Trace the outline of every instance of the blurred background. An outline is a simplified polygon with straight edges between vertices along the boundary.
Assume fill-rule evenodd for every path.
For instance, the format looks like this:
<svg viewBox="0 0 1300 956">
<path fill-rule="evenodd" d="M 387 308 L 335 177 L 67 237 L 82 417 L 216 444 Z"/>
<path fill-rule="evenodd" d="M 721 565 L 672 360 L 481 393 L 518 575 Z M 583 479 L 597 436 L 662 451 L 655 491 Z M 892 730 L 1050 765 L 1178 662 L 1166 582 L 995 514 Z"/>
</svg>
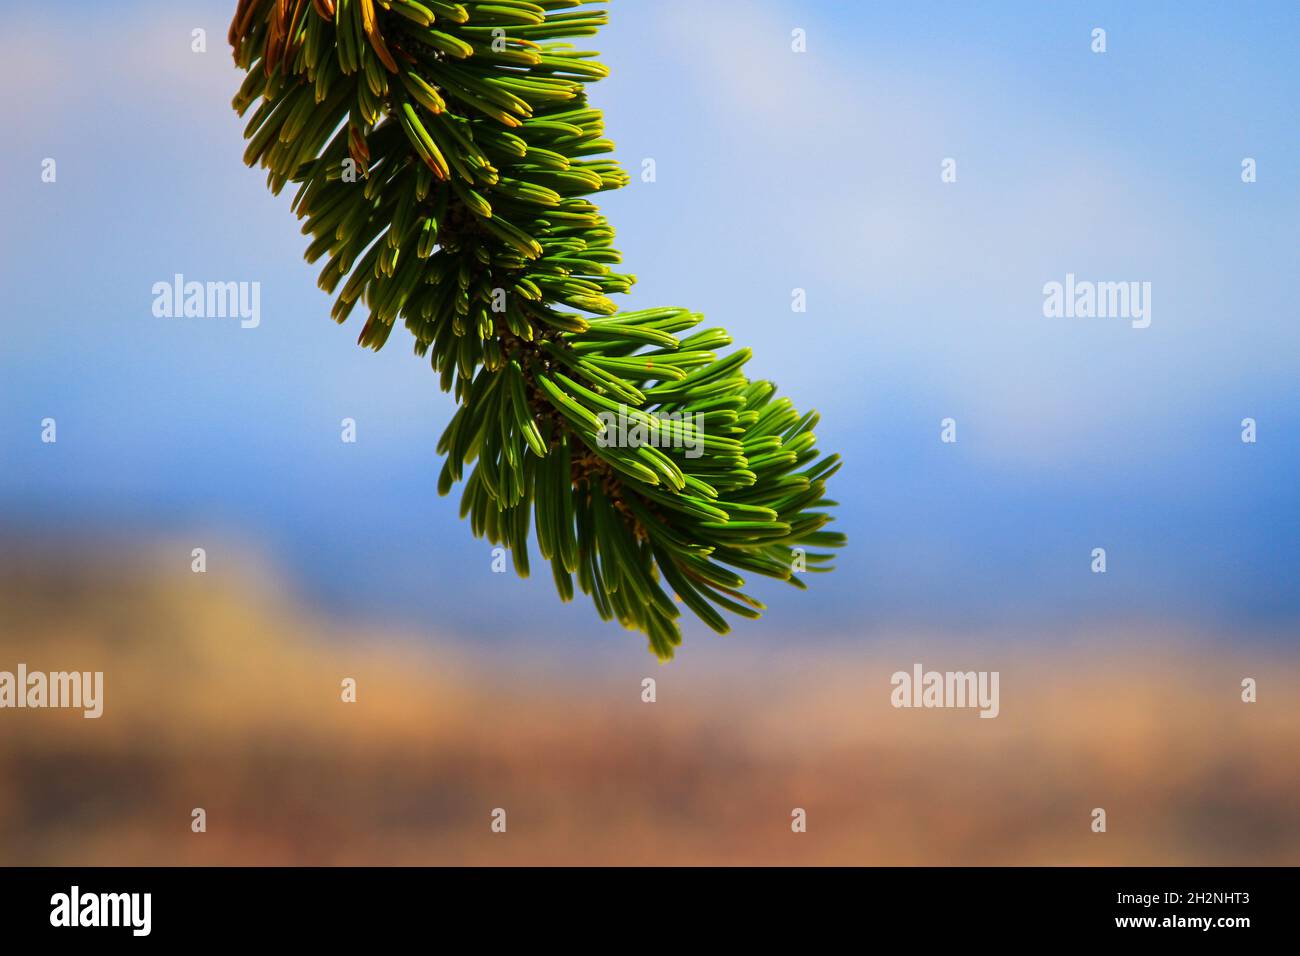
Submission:
<svg viewBox="0 0 1300 956">
<path fill-rule="evenodd" d="M 1300 863 L 1300 491 L 1297 141 L 1300 11 L 1294 4 L 913 5 L 619 0 L 594 47 L 614 72 L 592 90 L 634 183 L 601 199 L 637 284 L 627 306 L 688 305 L 756 350 L 749 370 L 823 415 L 819 443 L 847 459 L 832 488 L 851 547 L 809 591 L 757 586 L 770 612 L 723 639 L 691 626 L 675 663 L 657 666 L 640 638 L 598 621 L 588 604 L 560 605 L 548 580 L 492 574 L 490 552 L 436 493 L 436 442 L 453 406 L 398 334 L 379 355 L 356 348 L 359 321 L 335 327 L 288 204 L 242 163 L 242 122 L 228 106 L 240 79 L 223 43 L 233 2 L 55 2 L 9 10 L 0 65 L 7 131 L 0 167 L 0 669 L 105 670 L 105 714 L 0 711 L 0 863 Z M 1001 670 L 1002 715 L 891 709 L 889 675 L 918 661 L 940 670 Z M 1152 323 L 1042 317 L 1042 286 L 1071 272 L 1083 280 L 1152 282 Z M 152 286 L 179 273 L 194 281 L 259 281 L 262 321 L 154 318 Z M 508 835 L 488 832 L 492 808 L 508 808 Z M 808 809 L 808 834 L 790 834 L 791 808 Z M 1088 831 L 1093 807 L 1108 809 L 1109 833 Z M 341 678 L 358 679 L 358 703 L 339 702 Z M 1260 680 L 1259 703 L 1240 703 L 1245 676 Z M 202 806 L 210 832 L 190 833 L 190 809 Z M 641 703 L 642 678 L 658 681 L 658 702 Z M 1259 422 L 1255 445 L 1239 439 L 1244 417 Z M 1095 547 L 1107 549 L 1107 574 L 1090 573 Z M 958 443 L 938 441 L 946 417 L 957 420 Z M 341 419 L 357 421 L 357 443 L 340 442 Z M 207 573 L 189 571 L 194 547 L 207 550 Z M 1093 28 L 1107 30 L 1107 53 L 1090 51 Z M 57 444 L 40 441 L 44 418 L 57 420 Z M 1241 182 L 1244 157 L 1257 160 L 1258 182 Z M 940 182 L 943 159 L 956 159 L 957 182 Z M 807 312 L 791 312 L 793 289 L 807 290 Z M 41 182 L 43 159 L 57 161 L 57 182 Z M 807 53 L 790 51 L 794 29 L 806 30 Z"/>
</svg>

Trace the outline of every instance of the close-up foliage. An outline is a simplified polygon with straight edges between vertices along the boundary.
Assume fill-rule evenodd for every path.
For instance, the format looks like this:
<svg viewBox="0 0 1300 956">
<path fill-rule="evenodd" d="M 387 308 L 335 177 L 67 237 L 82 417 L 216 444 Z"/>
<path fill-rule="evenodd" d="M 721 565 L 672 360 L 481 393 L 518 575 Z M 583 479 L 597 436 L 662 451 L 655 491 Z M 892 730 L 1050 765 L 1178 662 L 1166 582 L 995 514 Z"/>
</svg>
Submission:
<svg viewBox="0 0 1300 956">
<path fill-rule="evenodd" d="M 628 184 L 586 87 L 609 72 L 589 53 L 566 41 L 595 34 L 608 15 L 577 0 L 241 0 L 229 33 L 237 64 L 248 73 L 233 105 L 247 120 L 245 162 L 266 168 L 271 191 L 296 186 L 292 206 L 310 240 L 305 258 L 321 262 L 319 287 L 335 297 L 332 317 L 341 324 L 362 305 L 359 344 L 378 351 L 400 321 L 459 405 L 437 446 L 444 458 L 438 492 L 462 485 L 460 509 L 475 534 L 509 550 L 517 573 L 528 576 L 532 537 L 562 599 L 588 594 L 601 618 L 644 633 L 658 658 L 673 657 L 683 605 L 719 634 L 730 628 L 722 612 L 755 619 L 765 606 L 742 590 L 751 573 L 804 587 L 804 573 L 824 571 L 844 535 L 828 529 L 826 482 L 841 462 L 816 450 L 816 412 L 802 413 L 769 382 L 748 380 L 742 371 L 751 355 L 720 328 L 697 329 L 704 317 L 680 306 L 622 311 L 612 297 L 629 292 L 636 277 L 619 272 L 613 230 L 590 196 Z"/>
</svg>

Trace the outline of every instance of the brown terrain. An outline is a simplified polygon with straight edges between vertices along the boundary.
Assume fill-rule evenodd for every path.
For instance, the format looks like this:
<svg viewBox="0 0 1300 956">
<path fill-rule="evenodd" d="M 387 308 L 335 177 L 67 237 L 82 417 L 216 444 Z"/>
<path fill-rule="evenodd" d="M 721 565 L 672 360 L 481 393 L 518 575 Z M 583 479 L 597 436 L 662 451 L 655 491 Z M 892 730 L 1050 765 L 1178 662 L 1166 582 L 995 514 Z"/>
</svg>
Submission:
<svg viewBox="0 0 1300 956">
<path fill-rule="evenodd" d="M 73 711 L 0 710 L 0 864 L 1300 864 L 1300 657 L 1253 645 L 1228 654 L 1204 639 L 1137 632 L 1053 651 L 1025 641 L 995 650 L 915 638 L 807 653 L 746 645 L 743 634 L 715 643 L 708 652 L 661 667 L 629 638 L 626 667 L 579 670 L 527 652 L 469 653 L 465 644 L 347 629 L 277 596 L 269 573 L 238 580 L 162 568 L 142 550 L 115 561 L 36 557 L 6 549 L 0 557 L 0 670 L 103 670 L 105 715 L 92 721 Z M 1001 716 L 986 721 L 970 710 L 895 710 L 889 703 L 889 674 L 918 660 L 937 669 L 1000 669 Z M 1258 678 L 1259 703 L 1240 702 L 1240 680 Z M 1094 807 L 1106 808 L 1109 832 L 1090 832 Z M 641 679 L 656 678 L 658 702 L 641 702 Z M 357 703 L 339 700 L 344 677 L 358 681 Z M 207 810 L 207 833 L 190 832 L 194 807 Z M 807 833 L 791 833 L 791 811 L 807 810 Z M 507 810 L 507 833 L 491 832 L 491 813 Z"/>
</svg>

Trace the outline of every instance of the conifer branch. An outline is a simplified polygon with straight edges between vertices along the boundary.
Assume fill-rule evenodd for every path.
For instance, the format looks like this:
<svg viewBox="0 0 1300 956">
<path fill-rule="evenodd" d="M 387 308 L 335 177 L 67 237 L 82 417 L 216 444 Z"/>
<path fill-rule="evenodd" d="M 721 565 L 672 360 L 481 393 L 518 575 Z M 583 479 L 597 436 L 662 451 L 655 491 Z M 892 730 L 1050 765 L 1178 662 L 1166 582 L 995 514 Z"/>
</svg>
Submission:
<svg viewBox="0 0 1300 956">
<path fill-rule="evenodd" d="M 764 606 L 742 592 L 741 570 L 804 586 L 800 573 L 830 570 L 830 553 L 806 549 L 841 546 L 843 535 L 827 530 L 825 482 L 839 467 L 838 456 L 821 457 L 814 446 L 815 412 L 801 414 L 768 383 L 744 378 L 747 348 L 718 356 L 732 341 L 723 329 L 693 330 L 704 318 L 679 307 L 620 312 L 609 296 L 629 291 L 635 277 L 615 272 L 614 232 L 588 196 L 627 184 L 627 174 L 609 158 L 601 113 L 587 104 L 585 86 L 608 73 L 593 57 L 562 40 L 595 34 L 608 15 L 572 0 L 240 0 L 228 36 L 246 76 L 233 105 L 247 121 L 245 162 L 266 167 L 272 192 L 297 184 L 292 209 L 304 222 L 309 263 L 325 258 L 318 285 L 337 298 L 331 314 L 342 324 L 360 302 L 368 311 L 358 342 L 381 349 L 399 318 L 460 405 L 437 446 L 445 461 L 437 486 L 443 495 L 463 480 L 461 511 L 475 534 L 509 549 L 519 575 L 529 573 L 528 540 L 533 533 L 564 601 L 578 589 L 591 597 L 600 616 L 645 633 L 655 654 L 668 659 L 680 641 L 678 602 L 720 634 L 729 630 L 721 610 L 756 619 Z"/>
</svg>

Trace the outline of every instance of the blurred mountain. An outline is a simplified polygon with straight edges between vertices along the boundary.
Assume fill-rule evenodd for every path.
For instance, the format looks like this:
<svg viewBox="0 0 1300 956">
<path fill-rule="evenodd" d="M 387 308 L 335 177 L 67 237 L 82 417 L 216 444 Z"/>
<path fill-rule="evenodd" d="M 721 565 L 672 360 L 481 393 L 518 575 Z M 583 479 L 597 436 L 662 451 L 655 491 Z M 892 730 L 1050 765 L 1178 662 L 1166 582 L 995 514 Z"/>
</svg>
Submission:
<svg viewBox="0 0 1300 956">
<path fill-rule="evenodd" d="M 246 560 L 243 576 L 195 574 L 167 547 L 47 549 L 10 540 L 0 550 L 0 669 L 103 670 L 106 706 L 99 721 L 68 711 L 0 710 L 0 864 L 816 864 L 1300 864 L 1300 729 L 1296 654 L 1234 659 L 1169 634 L 1149 648 L 1134 634 L 1121 655 L 1113 645 L 1002 652 L 922 641 L 857 650 L 770 653 L 738 640 L 718 643 L 719 667 L 705 656 L 660 667 L 629 642 L 627 668 L 583 674 L 560 668 L 541 651 L 472 655 L 465 647 L 344 625 L 283 598 L 271 569 Z M 1001 670 L 1001 716 L 987 721 L 968 711 L 895 710 L 889 703 L 889 674 L 918 660 L 940 669 L 983 667 L 986 658 Z M 1259 703 L 1239 701 L 1242 676 L 1260 680 Z M 1109 833 L 1089 832 L 1094 807 L 1107 809 Z M 807 810 L 808 832 L 791 833 L 792 809 Z M 507 833 L 490 832 L 493 809 L 507 810 Z M 206 810 L 207 833 L 191 833 L 191 810 Z M 341 680 L 357 680 L 357 703 L 341 701 Z M 657 681 L 657 702 L 641 701 L 643 677 Z"/>
</svg>

